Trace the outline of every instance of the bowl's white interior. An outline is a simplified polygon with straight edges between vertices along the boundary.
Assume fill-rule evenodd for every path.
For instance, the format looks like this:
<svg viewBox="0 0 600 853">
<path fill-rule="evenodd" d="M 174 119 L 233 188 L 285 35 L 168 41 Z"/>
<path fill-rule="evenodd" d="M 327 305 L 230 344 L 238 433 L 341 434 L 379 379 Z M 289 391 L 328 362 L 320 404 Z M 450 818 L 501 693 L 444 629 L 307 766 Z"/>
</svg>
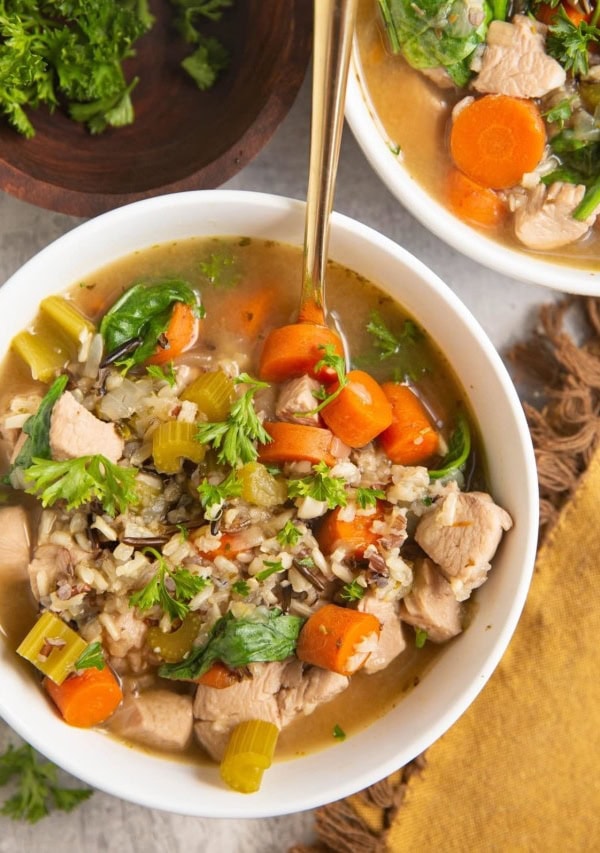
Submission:
<svg viewBox="0 0 600 853">
<path fill-rule="evenodd" d="M 0 638 L 0 714 L 18 733 L 48 757 L 89 784 L 120 797 L 156 808 L 205 817 L 259 817 L 293 812 L 332 801 L 367 786 L 408 762 L 438 738 L 470 704 L 495 668 L 512 635 L 525 600 L 533 567 L 537 536 L 537 481 L 530 437 L 516 392 L 500 359 L 484 332 L 451 290 L 416 259 L 383 236 L 350 219 L 333 214 L 330 256 L 367 277 L 397 298 L 439 343 L 462 381 L 479 422 L 486 447 L 494 497 L 511 512 L 516 524 L 501 546 L 489 581 L 477 594 L 479 604 L 472 625 L 445 652 L 415 690 L 390 713 L 364 731 L 324 751 L 288 762 L 277 763 L 265 774 L 261 791 L 250 796 L 233 793 L 221 784 L 217 770 L 158 758 L 132 749 L 97 732 L 72 729 L 53 715 L 33 680 L 24 678 L 13 651 Z M 304 204 L 268 195 L 217 190 L 165 196 L 121 208 L 79 226 L 34 257 L 0 289 L 0 352 L 5 352 L 13 335 L 31 321 L 41 297 L 62 290 L 114 259 L 156 243 L 200 235 L 245 235 L 302 244 Z"/>
<path fill-rule="evenodd" d="M 393 151 L 390 141 L 372 108 L 361 71 L 357 48 L 355 43 L 347 91 L 345 115 L 355 137 L 372 167 L 387 187 L 400 201 L 409 212 L 433 233 L 463 254 L 496 271 L 519 280 L 546 286 L 562 291 L 590 295 L 600 295 L 600 261 L 596 270 L 583 270 L 552 262 L 525 250 L 521 252 L 502 245 L 461 221 L 425 191 Z"/>
</svg>

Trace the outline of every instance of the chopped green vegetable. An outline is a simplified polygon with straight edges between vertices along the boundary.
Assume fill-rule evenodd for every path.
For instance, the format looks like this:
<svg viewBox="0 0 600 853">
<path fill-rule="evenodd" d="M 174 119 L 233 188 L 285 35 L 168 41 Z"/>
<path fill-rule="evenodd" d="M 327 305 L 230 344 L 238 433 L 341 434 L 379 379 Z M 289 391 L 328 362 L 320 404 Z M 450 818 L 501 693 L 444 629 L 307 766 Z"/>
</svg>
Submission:
<svg viewBox="0 0 600 853">
<path fill-rule="evenodd" d="M 95 642 L 88 645 L 74 664 L 74 670 L 79 671 L 90 668 L 95 668 L 99 670 L 104 670 L 106 663 L 104 656 L 103 648 L 100 642 Z"/>
<path fill-rule="evenodd" d="M 168 325 L 174 304 L 179 301 L 196 308 L 200 317 L 203 310 L 197 294 L 188 283 L 180 279 L 166 279 L 152 284 L 139 283 L 130 288 L 118 299 L 104 316 L 101 322 L 100 329 L 108 357 L 129 342 L 139 339 L 139 343 L 126 360 L 115 362 L 127 369 L 148 359 L 155 351 L 160 337 L 165 331 Z"/>
<path fill-rule="evenodd" d="M 347 506 L 347 498 L 344 479 L 340 477 L 333 477 L 330 473 L 331 469 L 323 461 L 312 466 L 314 473 L 304 478 L 289 480 L 288 485 L 288 494 L 290 498 L 310 497 L 318 501 L 325 501 L 329 509 L 333 509 L 338 506 Z"/>
<path fill-rule="evenodd" d="M 226 420 L 220 422 L 201 424 L 198 429 L 197 440 L 204 444 L 208 444 L 217 451 L 218 462 L 234 467 L 240 462 L 245 463 L 254 461 L 258 454 L 254 442 L 269 443 L 271 438 L 262 425 L 254 408 L 253 399 L 258 390 L 269 387 L 268 383 L 253 379 L 245 372 L 235 379 L 236 384 L 243 384 L 247 386 L 245 393 L 235 401 Z"/>
<path fill-rule="evenodd" d="M 34 458 L 43 459 L 49 459 L 51 455 L 49 440 L 50 423 L 53 407 L 64 391 L 68 382 L 68 377 L 64 375 L 57 378 L 52 384 L 43 398 L 36 413 L 29 418 L 23 426 L 23 432 L 28 436 L 13 464 L 13 468 L 27 469 L 32 463 Z"/>
<path fill-rule="evenodd" d="M 48 815 L 53 808 L 68 812 L 89 798 L 94 792 L 90 789 L 82 789 L 64 788 L 59 785 L 57 779 L 58 768 L 50 762 L 39 761 L 31 745 L 25 744 L 17 748 L 11 745 L 0 758 L 0 787 L 12 781 L 16 783 L 16 792 L 2 804 L 0 813 L 15 820 L 24 820 L 30 823 L 35 823 Z"/>
<path fill-rule="evenodd" d="M 241 275 L 233 255 L 228 249 L 224 249 L 218 252 L 211 252 L 207 259 L 200 262 L 199 266 L 202 275 L 214 288 L 225 288 L 234 286 L 241 280 Z"/>
<path fill-rule="evenodd" d="M 467 418 L 460 413 L 457 417 L 457 423 L 449 441 L 447 453 L 441 462 L 439 468 L 428 472 L 431 479 L 441 479 L 456 470 L 460 469 L 466 462 L 471 452 L 471 436 L 469 424 Z"/>
<path fill-rule="evenodd" d="M 340 594 L 341 598 L 347 601 L 357 601 L 363 599 L 366 589 L 355 579 L 350 583 L 345 584 Z"/>
<path fill-rule="evenodd" d="M 338 740 L 342 741 L 346 739 L 346 735 L 342 728 L 337 724 L 335 724 L 332 733 L 334 738 Z"/>
<path fill-rule="evenodd" d="M 225 70 L 230 65 L 230 55 L 219 40 L 212 38 L 205 38 L 192 54 L 185 58 L 181 63 L 182 68 L 191 76 L 200 90 L 206 90 L 212 87 L 216 81 L 221 71 Z"/>
<path fill-rule="evenodd" d="M 484 43 L 487 31 L 493 12 L 487 0 L 399 0 L 378 0 L 391 48 L 394 53 L 401 52 L 409 64 L 417 69 L 443 67 L 457 86 L 466 86 L 471 76 L 470 63 L 478 46 Z M 498 14 L 505 16 L 506 12 L 501 3 L 498 7 Z"/>
<path fill-rule="evenodd" d="M 573 97 L 563 99 L 553 107 L 545 112 L 542 113 L 543 117 L 550 123 L 556 123 L 559 129 L 563 129 L 565 123 L 570 119 L 572 114 L 574 97 Z"/>
<path fill-rule="evenodd" d="M 263 564 L 266 568 L 255 575 L 256 580 L 262 582 L 272 575 L 284 571 L 284 567 L 281 561 L 275 561 L 263 560 Z"/>
<path fill-rule="evenodd" d="M 292 521 L 288 519 L 282 529 L 276 535 L 277 542 L 283 547 L 296 545 L 302 536 L 302 533 L 296 525 Z"/>
<path fill-rule="evenodd" d="M 232 668 L 247 666 L 250 662 L 283 660 L 294 652 L 299 632 L 304 620 L 300 617 L 284 614 L 278 609 L 257 608 L 254 615 L 236 619 L 230 611 L 215 623 L 206 644 L 193 650 L 185 660 L 178 664 L 161 666 L 158 673 L 161 677 L 178 680 L 195 680 L 202 676 L 217 660 Z"/>
<path fill-rule="evenodd" d="M 388 328 L 381 317 L 377 312 L 373 311 L 370 316 L 370 319 L 367 325 L 367 331 L 374 337 L 374 346 L 379 352 L 382 360 L 398 354 L 407 343 L 414 343 L 423 338 L 423 334 L 417 325 L 411 320 L 405 320 L 400 333 L 396 335 Z"/>
<path fill-rule="evenodd" d="M 428 638 L 428 634 L 426 630 L 416 627 L 415 630 L 415 645 L 418 649 L 423 648 Z"/>
<path fill-rule="evenodd" d="M 189 570 L 183 568 L 171 569 L 162 555 L 153 548 L 147 547 L 143 552 L 151 555 L 156 559 L 157 569 L 154 575 L 147 585 L 133 594 L 129 600 L 130 606 L 137 607 L 142 611 L 147 610 L 156 605 L 160 605 L 164 612 L 168 614 L 171 619 L 184 619 L 189 612 L 189 601 L 208 584 L 207 579 L 201 576 L 192 574 Z M 171 586 L 172 594 L 167 584 Z"/>
<path fill-rule="evenodd" d="M 228 500 L 241 494 L 242 485 L 238 478 L 236 470 L 232 470 L 220 484 L 212 484 L 206 478 L 197 488 L 201 504 L 204 510 L 212 517 L 210 511 L 215 507 L 220 507 Z"/>
<path fill-rule="evenodd" d="M 558 61 L 565 70 L 570 70 L 574 76 L 586 74 L 589 69 L 589 46 L 600 42 L 600 29 L 583 21 L 576 25 L 572 22 L 561 5 L 552 23 L 549 27 L 546 42 L 546 49 L 549 55 Z"/>
<path fill-rule="evenodd" d="M 176 383 L 176 379 L 173 362 L 169 362 L 163 367 L 156 365 L 148 365 L 146 368 L 148 375 L 159 381 L 166 381 L 170 387 L 174 387 Z"/>
<path fill-rule="evenodd" d="M 385 500 L 385 492 L 381 489 L 362 487 L 358 487 L 356 490 L 356 501 L 360 508 L 365 509 L 368 507 L 375 507 L 378 499 Z"/>
<path fill-rule="evenodd" d="M 101 454 L 90 456 L 84 456 L 64 461 L 56 461 L 35 457 L 31 465 L 24 470 L 24 479 L 34 484 L 26 492 L 38 496 L 44 507 L 51 506 L 58 500 L 65 500 L 69 511 L 93 500 L 98 500 L 106 513 L 112 516 L 126 511 L 130 506 L 139 502 L 135 484 L 138 471 L 134 468 L 126 468 L 113 463 Z"/>
<path fill-rule="evenodd" d="M 248 583 L 244 580 L 238 580 L 233 583 L 231 587 L 232 591 L 236 594 L 242 597 L 247 597 L 250 592 L 250 587 Z"/>
<path fill-rule="evenodd" d="M 349 381 L 346 372 L 346 365 L 345 358 L 339 355 L 332 344 L 328 344 L 319 348 L 324 350 L 324 355 L 316 364 L 314 370 L 317 372 L 325 368 L 330 368 L 335 372 L 338 382 L 337 388 L 331 393 L 327 393 L 323 387 L 319 390 L 314 392 L 314 396 L 321 401 L 318 406 L 308 412 L 300 413 L 304 415 L 309 414 L 315 414 L 319 412 L 335 399 L 336 399 Z"/>
</svg>

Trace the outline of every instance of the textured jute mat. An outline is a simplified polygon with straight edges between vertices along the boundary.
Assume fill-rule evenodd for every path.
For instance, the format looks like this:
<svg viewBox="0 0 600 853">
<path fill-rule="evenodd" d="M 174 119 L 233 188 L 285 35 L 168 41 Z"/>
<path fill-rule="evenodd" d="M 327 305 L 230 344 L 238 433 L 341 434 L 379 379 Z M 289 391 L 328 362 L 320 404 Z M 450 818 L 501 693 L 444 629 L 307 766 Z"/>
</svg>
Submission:
<svg viewBox="0 0 600 853">
<path fill-rule="evenodd" d="M 315 821 L 316 844 L 295 846 L 290 853 L 356 853 L 505 851 L 600 851 L 600 547 L 600 299 L 572 297 L 540 308 L 539 324 L 529 339 L 506 355 L 521 395 L 534 443 L 540 484 L 540 542 L 532 586 L 519 626 L 500 665 L 468 711 L 427 752 L 390 777 L 356 795 L 317 809 Z"/>
</svg>

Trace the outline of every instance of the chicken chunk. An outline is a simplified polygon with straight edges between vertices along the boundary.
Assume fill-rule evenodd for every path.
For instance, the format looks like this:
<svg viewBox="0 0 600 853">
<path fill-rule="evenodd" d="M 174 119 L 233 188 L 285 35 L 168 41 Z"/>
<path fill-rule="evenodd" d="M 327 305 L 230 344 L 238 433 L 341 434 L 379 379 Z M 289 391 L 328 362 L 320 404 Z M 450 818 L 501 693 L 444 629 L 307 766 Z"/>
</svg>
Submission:
<svg viewBox="0 0 600 853">
<path fill-rule="evenodd" d="M 182 751 L 186 748 L 191 738 L 193 726 L 192 696 L 176 694 L 164 688 L 142 692 L 138 697 L 130 694 L 125 697 L 121 708 L 111 717 L 110 729 L 125 739 L 161 750 Z"/>
<path fill-rule="evenodd" d="M 453 492 L 438 500 L 420 520 L 415 531 L 415 539 L 428 556 L 435 562 L 449 581 L 455 596 L 460 601 L 467 599 L 472 591 L 485 582 L 490 566 L 490 562 L 496 551 L 504 531 L 512 528 L 512 519 L 506 511 L 496 504 L 488 494 L 477 492 Z"/>
<path fill-rule="evenodd" d="M 406 644 L 396 602 L 381 600 L 371 593 L 367 593 L 358 604 L 358 610 L 375 615 L 381 625 L 381 630 L 377 646 L 371 654 L 362 668 L 362 671 L 369 674 L 382 670 L 406 648 Z"/>
<path fill-rule="evenodd" d="M 69 391 L 65 391 L 53 407 L 51 418 L 49 438 L 52 458 L 58 460 L 65 460 L 87 455 L 102 454 L 112 462 L 117 462 L 123 454 L 124 440 L 117 434 L 114 424 L 102 421 L 81 405 Z"/>
<path fill-rule="evenodd" d="M 566 73 L 559 63 L 545 52 L 545 40 L 546 26 L 524 15 L 515 15 L 512 23 L 496 20 L 490 22 L 480 71 L 473 83 L 473 88 L 482 93 L 493 93 L 525 98 L 538 98 L 563 85 L 566 79 Z"/>
<path fill-rule="evenodd" d="M 585 186 L 559 182 L 555 182 L 548 188 L 542 184 L 535 187 L 525 204 L 517 208 L 514 219 L 515 234 L 522 243 L 531 249 L 548 250 L 567 245 L 583 237 L 594 223 L 597 215 L 597 211 L 584 220 L 575 220 L 572 215 L 585 193 Z"/>
<path fill-rule="evenodd" d="M 349 684 L 348 678 L 313 667 L 304 670 L 302 663 L 295 658 L 283 662 L 255 663 L 248 666 L 252 676 L 221 690 L 199 684 L 196 693 L 193 709 L 196 720 L 194 727 L 196 736 L 201 744 L 215 760 L 221 760 L 231 731 L 239 722 L 252 719 L 260 719 L 272 723 L 281 729 L 300 713 L 311 714 L 319 704 L 330 700 Z"/>
<path fill-rule="evenodd" d="M 282 387 L 276 405 L 276 416 L 280 420 L 315 426 L 319 426 L 319 415 L 313 411 L 319 403 L 314 393 L 320 389 L 320 383 L 308 375 L 304 375 L 285 382 Z"/>
<path fill-rule="evenodd" d="M 435 643 L 445 642 L 462 631 L 461 614 L 461 605 L 456 599 L 449 583 L 429 559 L 422 559 L 415 564 L 413 585 L 411 591 L 400 603 L 400 618 L 405 622 L 426 632 L 428 639 Z"/>
</svg>

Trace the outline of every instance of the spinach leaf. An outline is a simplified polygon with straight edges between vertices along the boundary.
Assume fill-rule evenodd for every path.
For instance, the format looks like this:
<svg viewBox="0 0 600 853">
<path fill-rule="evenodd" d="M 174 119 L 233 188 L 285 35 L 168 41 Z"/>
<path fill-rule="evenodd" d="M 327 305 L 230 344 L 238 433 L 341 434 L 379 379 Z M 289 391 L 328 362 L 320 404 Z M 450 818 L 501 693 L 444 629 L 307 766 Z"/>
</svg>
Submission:
<svg viewBox="0 0 600 853">
<path fill-rule="evenodd" d="M 23 426 L 23 431 L 28 437 L 14 462 L 12 467 L 26 469 L 31 465 L 34 457 L 38 458 L 49 459 L 51 455 L 49 441 L 50 421 L 53 408 L 55 404 L 65 390 L 68 380 L 67 375 L 61 375 L 52 384 L 41 402 L 37 412 L 28 419 Z"/>
<path fill-rule="evenodd" d="M 560 157 L 561 165 L 550 173 L 542 178 L 542 182 L 547 185 L 560 181 L 575 184 L 582 184 L 587 188 L 583 199 L 573 213 L 573 217 L 578 220 L 584 220 L 591 215 L 600 202 L 600 140 L 582 138 L 574 129 L 565 129 L 555 136 L 550 143 L 553 152 Z"/>
<path fill-rule="evenodd" d="M 217 660 L 232 668 L 244 666 L 252 662 L 262 662 L 282 660 L 294 653 L 299 632 L 304 620 L 300 617 L 284 614 L 278 609 L 264 610 L 258 608 L 253 618 L 248 617 L 236 619 L 230 611 L 215 623 L 206 644 L 193 650 L 185 660 L 174 664 L 165 664 L 159 668 L 158 674 L 164 678 L 179 680 L 195 680 L 202 676 Z"/>
<path fill-rule="evenodd" d="M 401 53 L 411 66 L 418 69 L 432 68 L 443 66 L 457 86 L 465 86 L 471 77 L 470 62 L 474 51 L 485 39 L 488 25 L 494 13 L 487 0 L 378 0 L 392 51 Z M 503 4 L 498 4 L 496 14 L 502 14 Z"/>
<path fill-rule="evenodd" d="M 430 479 L 441 479 L 464 465 L 470 455 L 471 447 L 471 434 L 469 424 L 467 419 L 463 414 L 459 414 L 457 418 L 457 424 L 450 438 L 447 454 L 442 461 L 439 468 L 434 470 L 429 470 L 429 475 Z"/>
<path fill-rule="evenodd" d="M 158 340 L 167 328 L 174 303 L 181 302 L 201 308 L 197 294 L 188 283 L 180 279 L 166 279 L 152 284 L 138 283 L 126 291 L 103 317 L 100 328 L 107 354 L 111 353 L 132 339 L 140 338 L 141 342 L 127 360 L 126 365 L 131 366 L 141 363 L 151 356 L 156 348 Z"/>
</svg>

